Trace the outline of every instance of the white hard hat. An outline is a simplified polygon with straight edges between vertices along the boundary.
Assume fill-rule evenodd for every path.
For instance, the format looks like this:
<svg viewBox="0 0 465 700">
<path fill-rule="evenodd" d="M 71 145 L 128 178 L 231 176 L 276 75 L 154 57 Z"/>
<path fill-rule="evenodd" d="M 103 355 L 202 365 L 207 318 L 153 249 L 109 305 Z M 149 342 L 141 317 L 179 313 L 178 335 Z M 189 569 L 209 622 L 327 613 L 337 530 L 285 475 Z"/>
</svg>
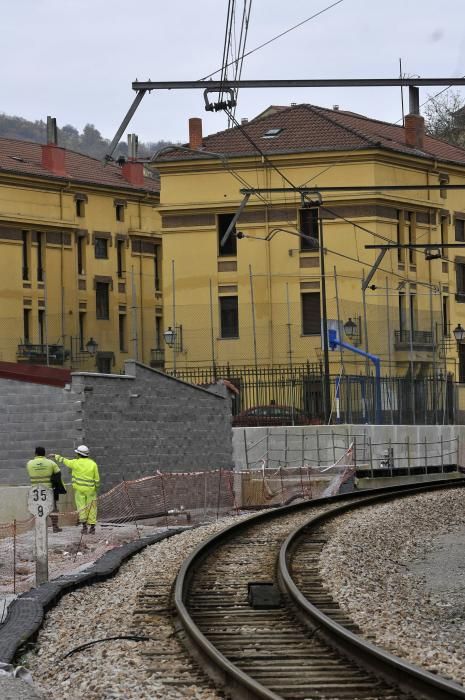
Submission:
<svg viewBox="0 0 465 700">
<path fill-rule="evenodd" d="M 84 445 L 80 445 L 75 449 L 75 453 L 80 455 L 84 457 L 86 457 L 89 455 L 89 451 L 88 447 Z"/>
</svg>

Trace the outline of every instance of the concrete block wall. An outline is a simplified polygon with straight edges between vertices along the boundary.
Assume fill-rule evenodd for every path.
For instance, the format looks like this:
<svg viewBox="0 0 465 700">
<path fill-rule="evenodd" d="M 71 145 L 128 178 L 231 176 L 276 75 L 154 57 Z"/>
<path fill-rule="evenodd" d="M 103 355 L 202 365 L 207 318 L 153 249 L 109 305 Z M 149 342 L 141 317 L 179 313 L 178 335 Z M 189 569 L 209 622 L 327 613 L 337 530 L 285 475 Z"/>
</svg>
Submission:
<svg viewBox="0 0 465 700">
<path fill-rule="evenodd" d="M 441 465 L 441 439 L 444 458 L 444 464 L 457 463 L 461 466 L 465 466 L 465 425 L 417 425 L 413 426 L 405 425 L 394 426 L 344 425 L 331 426 L 303 426 L 244 428 L 233 428 L 233 457 L 236 470 L 260 467 L 263 459 L 272 468 L 285 465 L 299 467 L 302 463 L 328 465 L 340 458 L 352 441 L 356 441 L 356 454 L 357 464 L 370 462 L 370 441 L 371 443 L 371 460 L 374 466 L 378 465 L 390 443 L 394 450 L 395 466 L 408 467 L 408 455 L 410 459 L 410 466 L 432 465 Z"/>
<path fill-rule="evenodd" d="M 82 402 L 82 438 L 91 450 L 100 468 L 103 487 L 106 489 L 124 479 L 129 480 L 153 474 L 158 470 L 171 471 L 193 471 L 232 467 L 232 448 L 231 405 L 229 399 L 177 379 L 134 361 L 125 362 L 125 375 L 101 375 L 89 373 L 72 374 L 72 392 L 76 399 Z"/>
<path fill-rule="evenodd" d="M 38 445 L 42 445 L 50 452 L 67 452 L 73 449 L 79 437 L 82 424 L 81 417 L 81 405 L 79 399 L 69 389 L 8 379 L 0 378 L 0 485 L 14 485 L 27 484 L 28 480 L 25 466 L 26 462 L 34 456 L 34 448 Z"/>
</svg>

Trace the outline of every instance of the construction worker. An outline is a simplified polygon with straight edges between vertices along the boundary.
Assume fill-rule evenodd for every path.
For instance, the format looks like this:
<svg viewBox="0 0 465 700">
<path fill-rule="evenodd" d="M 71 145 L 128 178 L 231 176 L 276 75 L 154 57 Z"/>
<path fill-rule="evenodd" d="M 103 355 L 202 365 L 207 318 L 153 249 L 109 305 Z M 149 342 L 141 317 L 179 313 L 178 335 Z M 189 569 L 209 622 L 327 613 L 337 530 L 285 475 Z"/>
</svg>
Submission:
<svg viewBox="0 0 465 700">
<path fill-rule="evenodd" d="M 74 491 L 75 502 L 79 516 L 79 520 L 82 525 L 82 534 L 87 534 L 88 530 L 88 524 L 90 527 L 89 534 L 95 534 L 95 526 L 97 518 L 97 490 L 100 484 L 99 472 L 97 464 L 89 456 L 89 449 L 86 445 L 81 445 L 74 450 L 78 457 L 75 459 L 67 459 L 58 454 L 53 455 L 57 462 L 66 466 L 72 471 L 72 484 Z"/>
<path fill-rule="evenodd" d="M 32 486 L 42 485 L 50 489 L 54 489 L 54 507 L 50 517 L 53 532 L 56 533 L 62 532 L 62 530 L 58 525 L 58 516 L 57 499 L 54 486 L 59 480 L 61 484 L 61 472 L 57 464 L 53 461 L 45 457 L 45 448 L 38 445 L 35 449 L 35 458 L 28 461 L 26 467 Z"/>
</svg>

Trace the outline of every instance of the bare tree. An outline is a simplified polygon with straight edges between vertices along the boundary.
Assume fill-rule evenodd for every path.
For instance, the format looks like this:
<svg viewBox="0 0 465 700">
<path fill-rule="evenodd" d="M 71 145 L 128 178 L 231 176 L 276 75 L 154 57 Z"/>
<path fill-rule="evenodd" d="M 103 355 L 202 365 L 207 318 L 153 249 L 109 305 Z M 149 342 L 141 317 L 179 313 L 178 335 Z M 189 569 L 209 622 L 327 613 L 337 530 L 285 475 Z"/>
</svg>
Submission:
<svg viewBox="0 0 465 700">
<path fill-rule="evenodd" d="M 465 100 L 458 91 L 448 91 L 436 96 L 430 96 L 424 110 L 426 125 L 426 131 L 431 135 L 445 140 L 449 142 L 465 148 Z"/>
</svg>

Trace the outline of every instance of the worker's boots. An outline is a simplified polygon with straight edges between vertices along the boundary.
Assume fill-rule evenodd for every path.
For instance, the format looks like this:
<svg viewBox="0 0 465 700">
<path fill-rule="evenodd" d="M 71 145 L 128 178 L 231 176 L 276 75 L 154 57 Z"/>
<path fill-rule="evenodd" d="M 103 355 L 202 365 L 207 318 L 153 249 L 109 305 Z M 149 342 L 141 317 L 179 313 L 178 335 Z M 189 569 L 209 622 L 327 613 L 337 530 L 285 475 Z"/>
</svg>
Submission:
<svg viewBox="0 0 465 700">
<path fill-rule="evenodd" d="M 83 523 L 82 526 L 81 534 L 83 535 L 88 533 L 87 523 Z"/>
<path fill-rule="evenodd" d="M 95 534 L 95 525 L 91 525 L 90 527 L 89 534 L 91 535 Z"/>
</svg>

